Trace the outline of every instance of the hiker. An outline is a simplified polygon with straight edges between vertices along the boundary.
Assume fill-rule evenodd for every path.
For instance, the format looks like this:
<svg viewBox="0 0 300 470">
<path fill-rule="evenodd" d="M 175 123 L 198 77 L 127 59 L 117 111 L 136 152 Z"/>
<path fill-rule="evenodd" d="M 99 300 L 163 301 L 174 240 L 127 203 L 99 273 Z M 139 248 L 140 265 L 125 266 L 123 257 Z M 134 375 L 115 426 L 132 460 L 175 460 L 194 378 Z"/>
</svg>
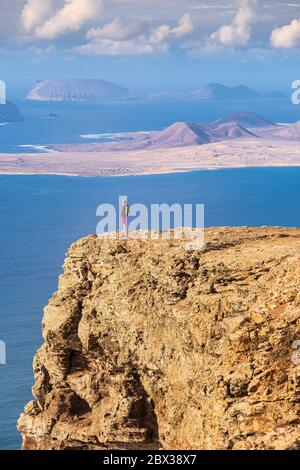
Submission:
<svg viewBox="0 0 300 470">
<path fill-rule="evenodd" d="M 122 200 L 121 211 L 121 222 L 123 230 L 126 230 L 127 228 L 127 220 L 129 213 L 129 206 L 126 200 Z"/>
</svg>

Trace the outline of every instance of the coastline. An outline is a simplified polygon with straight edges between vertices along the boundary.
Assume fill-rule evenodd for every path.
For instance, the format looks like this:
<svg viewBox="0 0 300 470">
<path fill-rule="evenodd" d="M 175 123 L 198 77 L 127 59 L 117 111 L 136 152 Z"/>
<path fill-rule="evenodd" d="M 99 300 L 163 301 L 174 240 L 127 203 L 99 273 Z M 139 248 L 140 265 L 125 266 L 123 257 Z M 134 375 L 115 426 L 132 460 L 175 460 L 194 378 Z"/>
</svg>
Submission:
<svg viewBox="0 0 300 470">
<path fill-rule="evenodd" d="M 164 148 L 152 150 L 113 151 L 99 150 L 94 152 L 76 151 L 77 145 L 70 146 L 70 152 L 0 154 L 0 175 L 40 175 L 101 177 L 112 177 L 167 174 L 176 173 L 185 173 L 200 170 L 211 170 L 266 167 L 300 167 L 300 148 L 296 146 L 294 141 L 281 140 L 277 141 L 263 139 L 259 140 L 247 139 L 239 139 L 231 141 L 224 141 L 216 143 L 190 147 Z"/>
<path fill-rule="evenodd" d="M 279 165 L 267 165 L 245 166 L 237 166 L 209 168 L 202 167 L 196 168 L 177 171 L 175 170 L 155 172 L 144 173 L 110 174 L 82 174 L 60 173 L 44 172 L 46 173 L 22 172 L 0 172 L 0 176 L 46 176 L 64 177 L 75 178 L 120 178 L 127 177 L 150 176 L 171 175 L 180 174 L 184 174 L 205 171 L 215 172 L 223 170 L 234 170 L 243 169 L 247 170 L 259 168 L 299 168 L 300 164 L 294 165 L 286 164 L 282 165 L 278 164 Z"/>
</svg>

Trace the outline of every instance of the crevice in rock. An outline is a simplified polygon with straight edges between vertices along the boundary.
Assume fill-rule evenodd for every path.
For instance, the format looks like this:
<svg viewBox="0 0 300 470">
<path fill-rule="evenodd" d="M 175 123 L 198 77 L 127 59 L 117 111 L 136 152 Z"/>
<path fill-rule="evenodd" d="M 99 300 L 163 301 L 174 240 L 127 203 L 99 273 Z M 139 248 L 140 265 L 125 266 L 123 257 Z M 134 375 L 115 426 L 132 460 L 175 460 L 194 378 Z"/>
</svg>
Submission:
<svg viewBox="0 0 300 470">
<path fill-rule="evenodd" d="M 70 401 L 70 412 L 72 416 L 76 416 L 81 417 L 91 412 L 91 409 L 89 405 L 85 400 L 75 393 L 71 396 Z"/>
<path fill-rule="evenodd" d="M 69 363 L 69 374 L 76 372 L 82 371 L 86 369 L 87 369 L 88 365 L 87 361 L 84 355 L 79 351 L 72 351 L 70 352 Z"/>
</svg>

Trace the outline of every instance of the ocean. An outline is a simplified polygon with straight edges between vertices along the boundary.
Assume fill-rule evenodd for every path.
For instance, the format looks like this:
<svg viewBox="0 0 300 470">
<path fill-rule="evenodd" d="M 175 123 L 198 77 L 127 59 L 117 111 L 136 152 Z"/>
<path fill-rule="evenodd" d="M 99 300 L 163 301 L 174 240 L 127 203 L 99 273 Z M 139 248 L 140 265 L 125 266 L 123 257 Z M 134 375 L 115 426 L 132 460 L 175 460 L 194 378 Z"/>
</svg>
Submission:
<svg viewBox="0 0 300 470">
<path fill-rule="evenodd" d="M 31 399 L 32 373 L 32 357 L 42 341 L 41 332 L 42 311 L 57 286 L 57 277 L 60 272 L 66 251 L 72 242 L 85 235 L 95 233 L 97 222 L 96 207 L 105 201 L 116 205 L 119 195 L 127 195 L 130 204 L 137 202 L 149 205 L 153 203 L 205 203 L 205 226 L 238 225 L 268 225 L 300 227 L 300 168 L 252 168 L 211 171 L 200 171 L 182 174 L 115 178 L 96 178 L 45 176 L 0 176 L 0 340 L 5 341 L 7 348 L 7 364 L 0 367 L 0 449 L 19 449 L 21 445 L 20 436 L 16 429 L 16 421 L 25 404 Z M 251 101 L 235 102 L 157 103 L 137 103 L 106 105 L 96 105 L 80 103 L 34 103 L 22 101 L 16 103 L 26 118 L 25 122 L 0 126 L 0 152 L 15 152 L 32 151 L 31 146 L 35 147 L 51 143 L 84 142 L 83 135 L 131 131 L 161 129 L 176 121 L 189 121 L 210 122 L 234 111 L 244 110 L 256 112 L 269 119 L 279 122 L 292 122 L 300 118 L 300 108 L 291 104 L 288 100 Z M 57 114 L 57 118 L 46 117 L 51 113 Z"/>
<path fill-rule="evenodd" d="M 1 258 L 0 273 L 0 338 L 7 344 L 7 364 L 0 366 L 0 449 L 18 449 L 21 445 L 20 436 L 16 429 L 16 421 L 24 405 L 31 399 L 32 373 L 32 357 L 42 341 L 41 334 L 42 310 L 57 286 L 57 280 L 67 249 L 72 242 L 84 235 L 95 233 L 97 221 L 96 207 L 105 201 L 116 205 L 119 195 L 127 195 L 130 203 L 141 202 L 149 205 L 153 203 L 205 203 L 205 222 L 207 226 L 234 225 L 265 225 L 300 226 L 300 168 L 266 168 L 261 169 L 240 169 L 196 172 L 183 174 L 114 178 L 96 178 L 41 176 L 0 176 L 0 254 Z"/>
</svg>

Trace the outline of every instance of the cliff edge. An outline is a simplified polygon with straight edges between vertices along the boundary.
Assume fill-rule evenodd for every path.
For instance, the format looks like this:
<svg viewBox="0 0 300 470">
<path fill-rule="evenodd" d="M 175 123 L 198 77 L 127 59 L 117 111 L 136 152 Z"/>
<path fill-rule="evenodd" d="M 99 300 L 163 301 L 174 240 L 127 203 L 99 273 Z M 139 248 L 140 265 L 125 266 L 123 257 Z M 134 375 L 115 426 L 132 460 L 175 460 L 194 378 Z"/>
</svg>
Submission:
<svg viewBox="0 0 300 470">
<path fill-rule="evenodd" d="M 300 336 L 300 229 L 268 228 L 218 228 L 206 230 L 206 244 L 202 251 L 187 252 L 177 240 L 106 240 L 91 236 L 76 242 L 69 250 L 57 292 L 46 307 L 43 323 L 44 343 L 34 359 L 35 384 L 33 388 L 34 400 L 26 406 L 18 425 L 23 437 L 23 449 L 300 449 L 300 356 L 296 350 Z"/>
</svg>

